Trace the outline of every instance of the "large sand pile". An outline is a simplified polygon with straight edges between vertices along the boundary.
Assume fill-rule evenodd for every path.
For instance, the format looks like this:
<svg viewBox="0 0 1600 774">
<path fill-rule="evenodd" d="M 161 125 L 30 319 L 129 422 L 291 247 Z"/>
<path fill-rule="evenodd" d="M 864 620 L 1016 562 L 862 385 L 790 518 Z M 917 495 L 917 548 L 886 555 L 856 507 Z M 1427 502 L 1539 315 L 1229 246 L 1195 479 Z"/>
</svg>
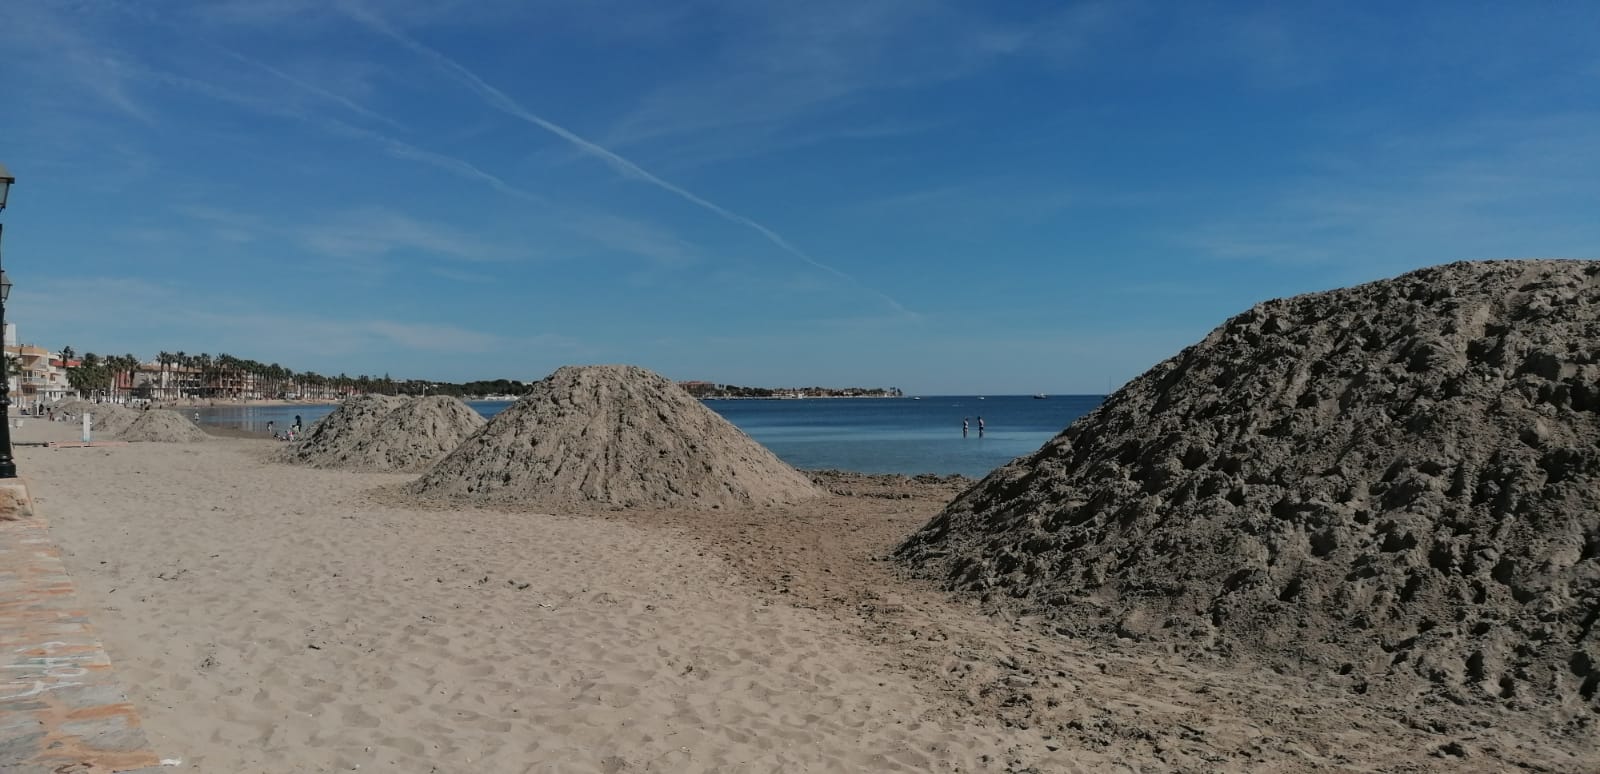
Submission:
<svg viewBox="0 0 1600 774">
<path fill-rule="evenodd" d="M 423 469 L 437 461 L 485 424 L 483 417 L 455 397 L 437 396 L 413 400 L 397 397 L 369 395 L 349 399 L 333 412 L 310 427 L 304 437 L 282 454 L 284 461 L 313 466 L 395 471 L 414 471 Z"/>
<path fill-rule="evenodd" d="M 568 366 L 556 371 L 438 464 L 412 487 L 414 491 L 432 497 L 531 502 L 588 501 L 620 506 L 777 504 L 798 502 L 822 494 L 813 483 L 667 379 L 641 368 L 626 366 Z"/>
<path fill-rule="evenodd" d="M 1135 380 L 1035 453 L 1001 468 L 969 490 L 898 549 L 900 558 L 951 586 L 1056 615 L 1067 630 L 1102 630 L 1220 652 L 1246 648 L 1285 664 L 1309 659 L 1363 691 L 1379 686 L 1402 691 L 1418 675 L 1450 700 L 1493 700 L 1518 708 L 1544 705 L 1586 716 L 1600 708 L 1600 409 L 1600 261 L 1499 261 L 1441 266 L 1362 286 L 1260 304 Z"/>
<path fill-rule="evenodd" d="M 117 434 L 120 439 L 130 441 L 163 442 L 175 442 L 188 443 L 208 440 L 209 436 L 193 422 L 176 411 L 164 410 L 139 411 L 136 418 Z"/>
</svg>

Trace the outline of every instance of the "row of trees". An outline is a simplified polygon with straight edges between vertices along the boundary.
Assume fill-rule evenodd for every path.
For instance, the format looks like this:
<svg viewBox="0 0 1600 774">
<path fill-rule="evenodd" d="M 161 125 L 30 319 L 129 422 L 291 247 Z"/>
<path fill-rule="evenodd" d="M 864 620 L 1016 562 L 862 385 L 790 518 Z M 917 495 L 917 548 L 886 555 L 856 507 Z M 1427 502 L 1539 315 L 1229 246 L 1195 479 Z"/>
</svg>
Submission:
<svg viewBox="0 0 1600 774">
<path fill-rule="evenodd" d="M 506 379 L 457 383 L 410 380 L 396 381 L 388 376 L 348 375 L 327 376 L 310 371 L 297 372 L 276 363 L 264 363 L 227 354 L 162 352 L 154 360 L 156 368 L 144 385 L 138 382 L 143 363 L 132 354 L 104 356 L 85 352 L 79 365 L 67 369 L 68 384 L 84 396 L 97 394 L 116 401 L 134 397 L 168 400 L 190 397 L 211 399 L 300 397 L 310 399 L 332 399 L 354 394 L 451 395 L 461 397 L 488 395 L 521 395 L 529 385 Z M 69 363 L 78 357 L 74 349 L 69 346 L 61 348 L 62 361 Z"/>
<path fill-rule="evenodd" d="M 137 396 L 163 400 L 191 397 L 217 399 L 299 396 L 317 398 L 332 398 L 353 394 L 395 391 L 394 381 L 388 377 L 336 375 L 328 376 L 309 371 L 297 372 L 276 363 L 265 363 L 224 353 L 217 355 L 162 351 L 155 358 L 156 369 L 142 385 L 136 375 L 143 370 L 141 361 L 131 354 L 103 356 L 90 352 L 83 355 L 79 365 L 67 369 L 68 384 L 82 394 L 99 394 L 114 400 Z M 78 355 L 69 345 L 61 350 L 63 361 L 70 363 Z"/>
<path fill-rule="evenodd" d="M 411 380 L 395 383 L 395 394 L 416 396 L 437 395 L 448 395 L 463 398 L 490 395 L 503 395 L 518 396 L 524 394 L 531 388 L 532 384 L 506 379 L 498 379 L 457 383 Z"/>
<path fill-rule="evenodd" d="M 114 397 L 119 374 L 138 370 L 139 360 L 131 355 L 115 355 L 103 357 L 94 353 L 85 353 L 79 365 L 72 367 L 71 363 L 78 355 L 69 345 L 61 350 L 62 362 L 69 366 L 66 372 L 68 384 L 82 395 L 103 394 Z"/>
</svg>

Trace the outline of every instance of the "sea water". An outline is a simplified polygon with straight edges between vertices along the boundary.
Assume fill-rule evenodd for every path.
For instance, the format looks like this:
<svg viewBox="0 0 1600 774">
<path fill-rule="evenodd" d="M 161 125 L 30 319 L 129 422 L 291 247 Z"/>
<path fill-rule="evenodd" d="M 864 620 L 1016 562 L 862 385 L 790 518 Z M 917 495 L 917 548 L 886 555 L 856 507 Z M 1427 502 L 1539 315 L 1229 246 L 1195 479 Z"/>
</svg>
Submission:
<svg viewBox="0 0 1600 774">
<path fill-rule="evenodd" d="M 1057 396 L 1039 400 L 1027 396 L 924 396 L 920 398 L 863 398 L 764 400 L 712 400 L 705 403 L 790 464 L 801 469 L 834 469 L 870 473 L 957 473 L 977 478 L 1017 457 L 1031 453 L 1073 421 L 1099 405 L 1104 396 Z M 970 429 L 963 438 L 961 421 L 965 418 Z M 986 430 L 980 435 L 977 422 L 981 416 Z"/>
<path fill-rule="evenodd" d="M 704 403 L 794 467 L 810 470 L 833 469 L 868 473 L 939 474 L 957 473 L 977 478 L 1021 455 L 1031 453 L 1077 418 L 1099 406 L 1105 396 L 1077 395 L 1042 398 L 1027 396 L 923 396 L 919 398 L 848 398 L 708 400 Z M 199 414 L 201 423 L 265 432 L 269 420 L 279 432 L 287 428 L 298 414 L 307 426 L 334 409 L 330 405 L 270 406 L 219 406 L 183 410 Z M 467 404 L 488 418 L 513 404 L 505 401 L 473 401 Z M 965 418 L 970 429 L 963 438 L 961 421 Z M 985 431 L 979 435 L 978 417 L 984 420 Z"/>
</svg>

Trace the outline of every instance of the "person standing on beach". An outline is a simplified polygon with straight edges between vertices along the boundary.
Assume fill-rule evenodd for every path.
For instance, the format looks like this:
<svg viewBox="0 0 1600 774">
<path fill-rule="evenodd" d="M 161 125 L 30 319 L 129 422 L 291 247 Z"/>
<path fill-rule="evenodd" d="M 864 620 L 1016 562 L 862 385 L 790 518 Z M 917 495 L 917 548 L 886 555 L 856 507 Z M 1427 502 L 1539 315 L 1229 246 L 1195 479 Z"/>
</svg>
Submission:
<svg viewBox="0 0 1600 774">
<path fill-rule="evenodd" d="M 962 434 L 963 438 L 968 437 L 969 429 L 969 422 L 968 418 L 964 417 L 962 421 Z"/>
<path fill-rule="evenodd" d="M 294 415 L 294 423 L 292 428 L 294 432 L 299 433 L 302 429 L 302 420 L 300 415 Z"/>
<path fill-rule="evenodd" d="M 980 416 L 977 417 L 978 433 L 980 438 L 984 437 L 985 431 L 985 424 L 983 418 Z"/>
<path fill-rule="evenodd" d="M 266 428 L 269 434 L 276 439 L 277 435 L 275 431 L 274 422 L 269 420 L 267 423 Z"/>
</svg>

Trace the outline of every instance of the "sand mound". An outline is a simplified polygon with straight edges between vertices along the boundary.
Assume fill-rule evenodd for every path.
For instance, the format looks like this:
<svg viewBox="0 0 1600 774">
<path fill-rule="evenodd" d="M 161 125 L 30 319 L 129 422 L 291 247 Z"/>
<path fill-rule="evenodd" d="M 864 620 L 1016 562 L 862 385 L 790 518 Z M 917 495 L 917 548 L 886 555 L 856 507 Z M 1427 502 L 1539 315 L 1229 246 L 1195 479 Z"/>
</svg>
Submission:
<svg viewBox="0 0 1600 774">
<path fill-rule="evenodd" d="M 120 439 L 130 441 L 159 442 L 196 442 L 208 440 L 209 436 L 193 422 L 177 412 L 168 410 L 151 410 L 139 412 L 136 418 L 117 434 Z"/>
<path fill-rule="evenodd" d="M 1600 409 L 1600 262 L 1500 261 L 1441 266 L 1362 286 L 1260 304 L 1135 380 L 1035 453 L 1001 468 L 969 490 L 899 548 L 899 557 L 950 586 L 1055 614 L 1067 630 L 1094 629 L 1222 652 L 1247 648 L 1278 662 L 1323 665 L 1358 690 L 1399 689 L 1421 676 L 1447 699 L 1501 701 L 1512 707 L 1600 708 Z"/>
<path fill-rule="evenodd" d="M 390 415 L 410 401 L 403 397 L 378 395 L 361 395 L 346 399 L 334 411 L 311 425 L 299 439 L 279 454 L 280 461 L 323 468 L 364 468 L 389 469 L 381 461 L 387 458 L 386 450 L 390 447 L 396 434 L 382 429 Z"/>
<path fill-rule="evenodd" d="M 413 400 L 402 400 L 398 407 L 379 416 L 378 421 L 360 432 L 348 432 L 337 438 L 337 452 L 323 466 L 392 471 L 420 471 L 438 461 L 487 423 L 482 416 L 458 399 L 447 396 L 434 396 Z"/>
<path fill-rule="evenodd" d="M 531 502 L 588 501 L 620 506 L 773 504 L 798 502 L 822 494 L 812 482 L 668 380 L 643 369 L 627 366 L 570 366 L 559 369 L 438 464 L 413 486 L 413 491 L 432 497 Z"/>
<path fill-rule="evenodd" d="M 118 404 L 96 403 L 80 399 L 72 399 L 54 404 L 53 407 L 58 415 L 64 412 L 77 417 L 88 412 L 92 417 L 92 429 L 95 437 L 119 435 L 145 412 Z"/>
</svg>

